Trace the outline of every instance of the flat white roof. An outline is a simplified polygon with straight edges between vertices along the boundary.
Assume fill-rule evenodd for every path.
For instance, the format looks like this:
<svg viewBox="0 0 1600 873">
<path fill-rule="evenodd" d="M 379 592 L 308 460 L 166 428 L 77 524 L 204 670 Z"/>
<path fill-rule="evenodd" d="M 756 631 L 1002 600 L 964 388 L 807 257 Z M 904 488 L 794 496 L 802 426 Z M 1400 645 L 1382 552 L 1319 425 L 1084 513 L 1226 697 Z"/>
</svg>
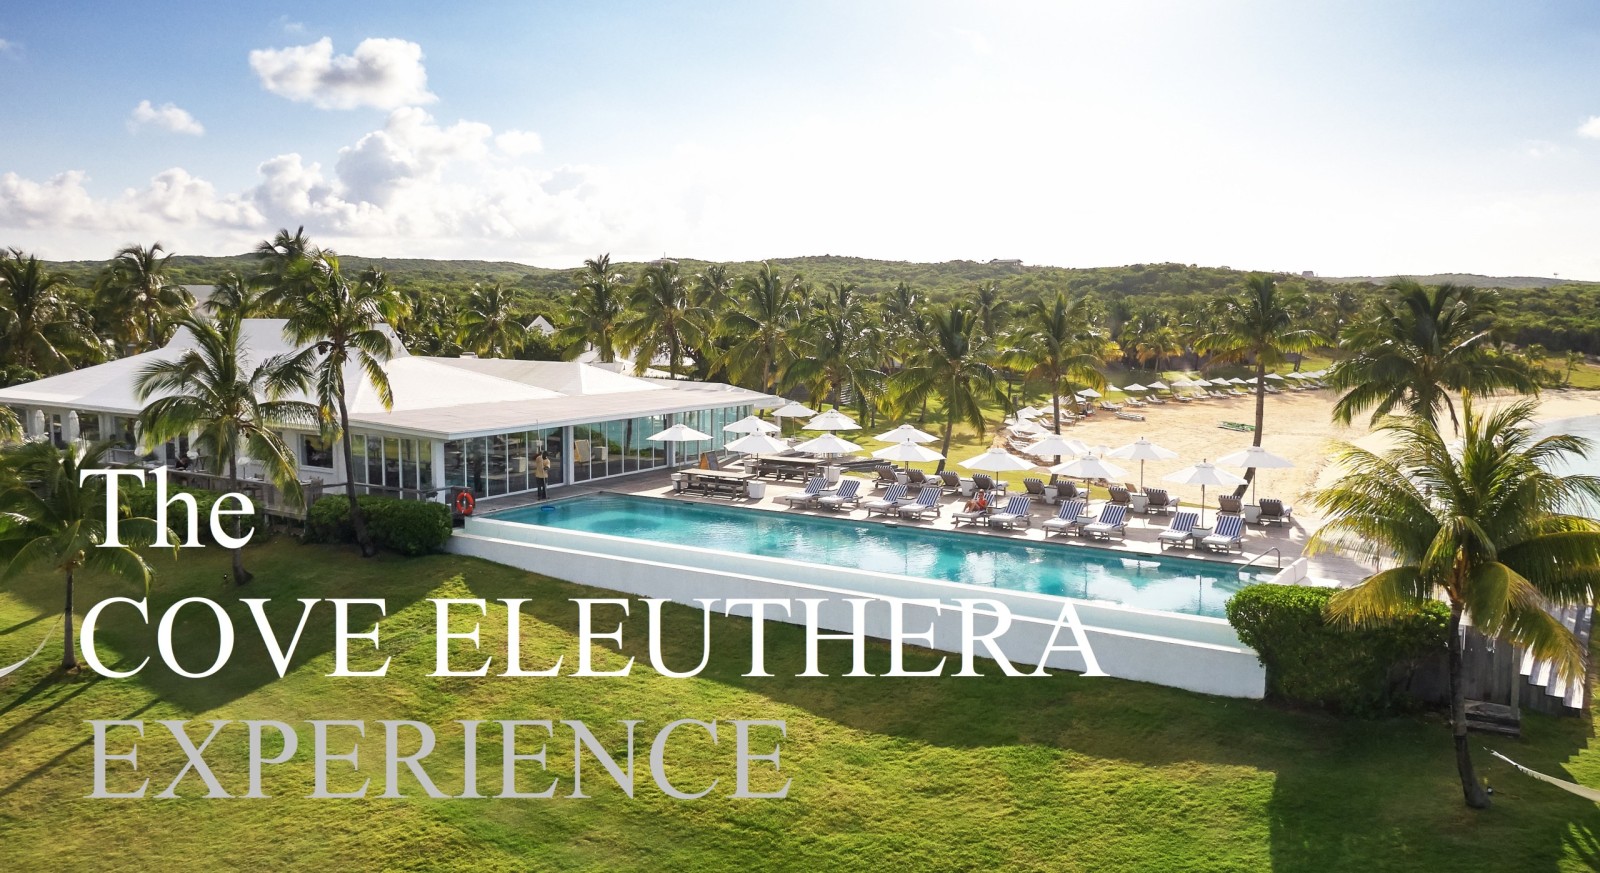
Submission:
<svg viewBox="0 0 1600 873">
<path fill-rule="evenodd" d="M 743 405 L 766 409 L 780 401 L 768 395 L 723 384 L 638 378 L 582 363 L 466 358 L 437 358 L 408 355 L 396 338 L 397 353 L 386 365 L 394 401 L 391 409 L 384 410 L 375 391 L 353 367 L 345 375 L 352 389 L 349 404 L 352 426 L 443 439 L 623 418 L 651 416 L 713 407 Z M 174 360 L 193 345 L 192 335 L 181 329 L 167 347 L 0 390 L 0 403 L 85 410 L 135 416 L 147 403 L 136 396 L 135 386 L 139 373 L 153 361 Z M 282 319 L 247 319 L 244 324 L 246 353 L 251 364 L 297 349 L 284 339 Z"/>
</svg>

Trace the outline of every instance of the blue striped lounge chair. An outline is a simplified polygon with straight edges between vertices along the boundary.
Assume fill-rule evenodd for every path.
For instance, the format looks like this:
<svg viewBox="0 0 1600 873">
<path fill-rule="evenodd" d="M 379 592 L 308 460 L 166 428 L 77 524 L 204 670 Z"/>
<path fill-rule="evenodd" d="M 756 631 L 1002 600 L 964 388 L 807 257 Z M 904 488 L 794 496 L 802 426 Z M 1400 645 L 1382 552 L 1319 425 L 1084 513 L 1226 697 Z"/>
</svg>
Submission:
<svg viewBox="0 0 1600 873">
<path fill-rule="evenodd" d="M 863 481 L 853 478 L 848 478 L 841 482 L 834 493 L 821 495 L 814 501 L 818 507 L 836 511 L 849 507 L 853 507 L 859 504 L 861 497 L 859 493 Z"/>
<path fill-rule="evenodd" d="M 814 505 L 817 501 L 827 490 L 827 480 L 823 477 L 811 477 L 802 492 L 785 496 L 783 500 L 792 506 L 807 506 Z"/>
<path fill-rule="evenodd" d="M 976 509 L 969 509 L 964 507 L 953 511 L 952 515 L 954 526 L 958 527 L 963 523 L 975 524 L 983 522 L 991 512 L 992 506 L 988 501 L 995 499 L 993 493 L 977 491 L 974 494 L 974 501 L 981 496 L 985 501 L 985 507 Z"/>
<path fill-rule="evenodd" d="M 1106 506 L 1097 520 L 1082 526 L 1082 533 L 1093 539 L 1124 539 L 1128 506 L 1113 503 Z"/>
<path fill-rule="evenodd" d="M 1087 505 L 1087 501 L 1081 498 L 1066 501 L 1061 504 L 1057 516 L 1043 522 L 1042 526 L 1046 537 L 1053 533 L 1072 533 L 1079 526 L 1088 522 L 1084 515 L 1084 511 Z"/>
<path fill-rule="evenodd" d="M 908 519 L 923 518 L 930 514 L 936 517 L 941 514 L 942 507 L 939 502 L 943 489 L 930 483 L 921 488 L 913 502 L 899 506 L 896 511 L 899 517 Z"/>
<path fill-rule="evenodd" d="M 897 511 L 900 505 L 909 502 L 907 485 L 897 483 L 888 487 L 882 497 L 860 503 L 861 507 L 866 509 L 868 518 L 875 513 L 886 514 L 891 514 Z"/>
<path fill-rule="evenodd" d="M 1230 553 L 1236 545 L 1242 555 L 1243 549 L 1242 543 L 1243 520 L 1242 516 L 1232 515 L 1223 515 L 1218 517 L 1215 528 L 1212 533 L 1201 540 L 1202 547 L 1214 551 Z"/>
<path fill-rule="evenodd" d="M 1197 522 L 1199 515 L 1195 512 L 1189 512 L 1181 511 L 1176 513 L 1165 530 L 1161 531 L 1157 537 L 1160 548 L 1164 550 L 1170 547 L 1186 546 L 1190 543 L 1192 530 Z"/>
<path fill-rule="evenodd" d="M 985 522 L 991 527 L 1013 529 L 1019 526 L 1026 528 L 1031 525 L 1031 517 L 1029 511 L 1032 499 L 1029 495 L 1024 494 L 1010 497 L 1005 507 L 1000 511 L 991 513 Z"/>
</svg>

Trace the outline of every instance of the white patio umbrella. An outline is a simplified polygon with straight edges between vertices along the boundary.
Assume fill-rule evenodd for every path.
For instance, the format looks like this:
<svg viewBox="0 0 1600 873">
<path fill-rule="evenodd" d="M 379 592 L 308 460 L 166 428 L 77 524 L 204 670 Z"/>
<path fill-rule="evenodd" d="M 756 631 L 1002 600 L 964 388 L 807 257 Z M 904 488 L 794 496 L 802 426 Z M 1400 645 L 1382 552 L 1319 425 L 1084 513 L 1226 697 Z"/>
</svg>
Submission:
<svg viewBox="0 0 1600 873">
<path fill-rule="evenodd" d="M 782 428 L 753 415 L 751 415 L 729 424 L 724 427 L 725 432 L 742 434 L 769 433 L 779 432 Z"/>
<path fill-rule="evenodd" d="M 1225 381 L 1234 385 L 1247 385 L 1251 383 L 1238 377 L 1234 377 Z"/>
<path fill-rule="evenodd" d="M 703 433 L 682 423 L 678 423 L 657 434 L 647 437 L 648 441 L 667 442 L 693 442 L 713 439 L 712 435 Z"/>
<path fill-rule="evenodd" d="M 797 451 L 815 454 L 841 454 L 858 452 L 863 450 L 861 446 L 843 439 L 831 433 L 821 436 L 792 447 Z"/>
<path fill-rule="evenodd" d="M 789 448 L 788 442 L 776 438 L 765 433 L 751 433 L 726 444 L 725 448 L 730 451 L 754 454 L 786 452 Z"/>
<path fill-rule="evenodd" d="M 1120 459 L 1139 460 L 1140 464 L 1140 490 L 1144 490 L 1144 468 L 1146 460 L 1168 460 L 1178 458 L 1178 453 L 1160 446 L 1151 442 L 1146 438 L 1142 436 L 1132 443 L 1119 447 L 1109 453 L 1109 457 Z"/>
<path fill-rule="evenodd" d="M 1275 373 L 1270 373 L 1266 375 L 1267 380 L 1283 381 L 1285 380 L 1285 376 Z"/>
<path fill-rule="evenodd" d="M 1104 395 L 1092 388 L 1086 388 L 1078 393 L 1080 397 L 1093 399 L 1100 398 Z"/>
<path fill-rule="evenodd" d="M 1300 381 L 1306 378 L 1304 374 L 1292 371 L 1284 376 L 1290 380 Z"/>
<path fill-rule="evenodd" d="M 1182 469 L 1163 477 L 1164 481 L 1180 484 L 1197 485 L 1201 486 L 1200 520 L 1203 525 L 1206 506 L 1205 498 L 1207 486 L 1235 486 L 1246 483 L 1245 479 L 1223 470 L 1206 461 Z"/>
<path fill-rule="evenodd" d="M 924 443 L 936 441 L 938 437 L 920 430 L 909 424 L 902 424 L 897 427 L 885 433 L 877 435 L 875 438 L 881 441 L 895 443 L 909 440 L 916 443 Z"/>
<path fill-rule="evenodd" d="M 1026 434 L 1033 433 L 1047 433 L 1046 429 L 1031 419 L 1022 419 L 1012 423 L 1009 427 L 1013 432 Z"/>
<path fill-rule="evenodd" d="M 814 411 L 796 401 L 789 401 L 784 405 L 772 411 L 772 415 L 776 418 L 790 417 L 795 418 L 805 418 L 818 414 Z"/>
<path fill-rule="evenodd" d="M 960 465 L 969 469 L 1000 473 L 1010 471 L 1032 470 L 1035 466 L 1032 462 L 1019 458 L 1000 448 L 992 448 L 979 455 L 960 462 Z"/>
<path fill-rule="evenodd" d="M 1170 390 L 1170 386 L 1159 380 L 1149 383 L 1148 388 L 1151 390 Z"/>
<path fill-rule="evenodd" d="M 1192 380 L 1186 378 L 1175 380 L 1172 384 L 1171 382 L 1173 388 L 1186 388 L 1195 387 L 1196 383 Z"/>
<path fill-rule="evenodd" d="M 1146 386 L 1136 383 L 1132 383 L 1121 388 L 1125 392 L 1141 392 L 1147 390 Z"/>
<path fill-rule="evenodd" d="M 1127 471 L 1117 465 L 1108 462 L 1091 452 L 1081 457 L 1049 468 L 1050 472 L 1087 480 L 1096 479 L 1112 480 L 1126 477 Z"/>
<path fill-rule="evenodd" d="M 1033 418 L 1042 415 L 1044 411 L 1030 405 L 1018 409 L 1014 415 L 1018 418 Z"/>
<path fill-rule="evenodd" d="M 1284 469 L 1296 467 L 1291 460 L 1274 454 L 1260 447 L 1252 446 L 1242 450 L 1219 458 L 1216 464 L 1226 467 L 1240 469 Z M 1260 477 L 1256 476 L 1252 481 L 1252 500 L 1255 499 L 1257 485 Z"/>
<path fill-rule="evenodd" d="M 1200 378 L 1193 381 L 1194 387 L 1199 387 L 1204 388 L 1212 386 L 1214 383 L 1209 380 L 1202 378 Z"/>
<path fill-rule="evenodd" d="M 830 431 L 859 430 L 861 426 L 848 416 L 836 410 L 828 410 L 808 420 L 805 426 L 807 430 Z"/>
<path fill-rule="evenodd" d="M 1061 457 L 1074 458 L 1080 455 L 1088 453 L 1089 447 L 1080 440 L 1064 438 L 1055 434 L 1047 434 L 1042 439 L 1030 444 L 1027 448 L 1028 453 L 1036 457 Z"/>
<path fill-rule="evenodd" d="M 914 441 L 907 439 L 877 450 L 871 453 L 872 457 L 880 459 L 907 463 L 916 462 L 930 462 L 944 459 L 944 455 L 927 447 L 918 444 Z"/>
</svg>

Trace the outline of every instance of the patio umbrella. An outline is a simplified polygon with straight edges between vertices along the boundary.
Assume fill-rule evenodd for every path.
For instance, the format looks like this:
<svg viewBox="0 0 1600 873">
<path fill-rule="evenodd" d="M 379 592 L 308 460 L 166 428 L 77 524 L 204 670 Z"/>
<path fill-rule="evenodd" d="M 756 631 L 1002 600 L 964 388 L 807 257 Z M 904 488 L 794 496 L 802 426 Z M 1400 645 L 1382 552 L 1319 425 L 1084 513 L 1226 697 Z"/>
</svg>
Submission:
<svg viewBox="0 0 1600 873">
<path fill-rule="evenodd" d="M 742 434 L 767 433 L 779 432 L 782 428 L 753 415 L 751 415 L 729 424 L 724 427 L 725 432 Z"/>
<path fill-rule="evenodd" d="M 1180 484 L 1197 485 L 1201 486 L 1200 520 L 1203 525 L 1206 505 L 1205 499 L 1207 486 L 1236 486 L 1247 482 L 1243 478 L 1220 469 L 1208 462 L 1203 461 L 1197 464 L 1182 469 L 1163 477 L 1164 481 Z"/>
<path fill-rule="evenodd" d="M 1042 415 L 1043 411 L 1031 405 L 1016 410 L 1015 417 L 1020 418 L 1033 418 Z"/>
<path fill-rule="evenodd" d="M 1275 373 L 1270 373 L 1265 376 L 1269 380 L 1284 381 L 1285 377 L 1282 375 Z"/>
<path fill-rule="evenodd" d="M 999 473 L 1009 471 L 1031 470 L 1035 466 L 1032 462 L 1019 458 L 1000 448 L 992 448 L 987 451 L 975 457 L 959 462 L 961 466 L 968 468 L 982 471 Z"/>
<path fill-rule="evenodd" d="M 1079 458 L 1051 467 L 1050 472 L 1088 480 L 1095 479 L 1113 480 L 1125 477 L 1128 472 L 1119 466 L 1102 460 L 1093 452 Z"/>
<path fill-rule="evenodd" d="M 919 445 L 914 441 L 907 439 L 877 450 L 871 453 L 872 457 L 880 459 L 907 463 L 916 462 L 931 462 L 945 459 L 943 454 L 926 447 Z"/>
<path fill-rule="evenodd" d="M 714 439 L 711 435 L 703 433 L 684 424 L 678 423 L 657 434 L 647 437 L 648 441 L 667 442 L 694 442 Z"/>
<path fill-rule="evenodd" d="M 1099 392 L 1091 388 L 1087 388 L 1078 393 L 1080 397 L 1093 399 L 1102 397 L 1103 395 Z"/>
<path fill-rule="evenodd" d="M 788 443 L 764 433 L 751 433 L 726 444 L 725 448 L 730 451 L 754 454 L 785 452 L 789 449 Z"/>
<path fill-rule="evenodd" d="M 818 415 L 808 421 L 805 426 L 806 430 L 829 431 L 858 430 L 861 426 L 848 416 L 836 410 L 829 410 Z"/>
<path fill-rule="evenodd" d="M 1148 388 L 1151 390 L 1169 390 L 1170 386 L 1159 380 L 1149 383 Z"/>
<path fill-rule="evenodd" d="M 792 447 L 797 451 L 815 454 L 835 454 L 852 453 L 862 451 L 862 447 L 856 444 L 843 439 L 831 433 L 813 439 Z"/>
<path fill-rule="evenodd" d="M 875 439 L 891 443 L 907 441 L 918 443 L 925 443 L 935 441 L 938 437 L 920 430 L 909 424 L 902 424 L 890 431 L 877 435 Z"/>
<path fill-rule="evenodd" d="M 1221 466 L 1240 469 L 1281 469 L 1292 468 L 1296 465 L 1289 459 L 1274 454 L 1260 447 L 1253 446 L 1220 458 L 1216 463 Z M 1255 497 L 1259 476 L 1252 481 L 1252 501 Z"/>
<path fill-rule="evenodd" d="M 1166 460 L 1178 458 L 1178 453 L 1160 446 L 1151 442 L 1145 437 L 1141 437 L 1132 443 L 1120 447 L 1109 453 L 1109 457 L 1120 459 L 1140 460 L 1140 490 L 1144 490 L 1144 468 L 1146 460 Z"/>
<path fill-rule="evenodd" d="M 1193 380 L 1194 387 L 1199 387 L 1203 388 L 1210 387 L 1214 383 L 1203 378 Z"/>
<path fill-rule="evenodd" d="M 1238 377 L 1234 377 L 1225 381 L 1234 385 L 1247 385 L 1251 383 Z"/>
<path fill-rule="evenodd" d="M 1068 456 L 1075 457 L 1089 452 L 1089 447 L 1080 440 L 1067 438 L 1054 434 L 1047 434 L 1042 438 L 1026 447 L 1029 453 L 1039 457 L 1052 456 Z"/>
<path fill-rule="evenodd" d="M 1171 382 L 1173 388 L 1184 388 L 1195 387 L 1196 383 L 1192 380 L 1186 378 L 1175 380 L 1172 384 Z"/>
<path fill-rule="evenodd" d="M 1132 383 L 1122 387 L 1121 391 L 1128 392 L 1139 392 L 1147 390 L 1145 386 L 1137 383 Z"/>
<path fill-rule="evenodd" d="M 1010 429 L 1014 432 L 1019 433 L 1044 433 L 1048 432 L 1040 425 L 1029 419 L 1021 419 L 1010 425 Z"/>
</svg>

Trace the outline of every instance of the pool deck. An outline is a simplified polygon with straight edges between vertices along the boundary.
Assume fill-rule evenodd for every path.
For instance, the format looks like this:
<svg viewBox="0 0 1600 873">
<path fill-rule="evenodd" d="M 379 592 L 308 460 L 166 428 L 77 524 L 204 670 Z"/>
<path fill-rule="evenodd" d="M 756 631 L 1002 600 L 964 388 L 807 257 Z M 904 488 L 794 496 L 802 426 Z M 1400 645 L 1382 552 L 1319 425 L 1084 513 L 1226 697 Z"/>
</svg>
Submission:
<svg viewBox="0 0 1600 873">
<path fill-rule="evenodd" d="M 766 486 L 764 497 L 757 499 L 720 496 L 706 497 L 692 491 L 676 492 L 669 472 L 659 471 L 552 489 L 551 500 L 591 493 L 608 492 L 746 508 L 751 510 L 806 514 L 867 521 L 865 510 L 839 511 L 792 508 L 782 498 L 804 490 L 801 481 L 760 479 Z M 1300 557 L 1310 533 L 1297 518 L 1280 525 L 1246 525 L 1243 554 L 1224 555 L 1204 550 L 1168 549 L 1174 556 L 1237 565 L 1249 564 L 1263 573 L 1274 573 L 1280 565 L 1272 549 L 1280 550 L 1282 567 Z M 1155 536 L 1165 528 L 1171 516 L 1130 513 L 1124 541 L 1106 542 L 1071 536 L 1050 536 L 1048 541 L 1065 547 L 1099 549 L 1138 555 L 1155 555 L 1163 552 Z M 959 496 L 946 496 L 941 502 L 945 508 L 937 518 L 913 521 L 875 516 L 872 522 L 891 521 L 903 525 L 1038 542 L 1047 541 L 1041 523 L 1055 514 L 1055 507 L 1036 502 L 1029 529 L 1010 531 L 972 525 L 955 526 L 949 510 L 963 501 Z M 1318 555 L 1309 558 L 1309 584 L 1346 588 L 1372 573 L 1371 567 L 1339 555 Z M 478 512 L 485 513 L 538 503 L 530 494 L 480 500 Z M 862 494 L 869 500 L 874 493 L 864 479 Z M 1206 522 L 1214 518 L 1214 509 L 1207 509 Z"/>
</svg>

